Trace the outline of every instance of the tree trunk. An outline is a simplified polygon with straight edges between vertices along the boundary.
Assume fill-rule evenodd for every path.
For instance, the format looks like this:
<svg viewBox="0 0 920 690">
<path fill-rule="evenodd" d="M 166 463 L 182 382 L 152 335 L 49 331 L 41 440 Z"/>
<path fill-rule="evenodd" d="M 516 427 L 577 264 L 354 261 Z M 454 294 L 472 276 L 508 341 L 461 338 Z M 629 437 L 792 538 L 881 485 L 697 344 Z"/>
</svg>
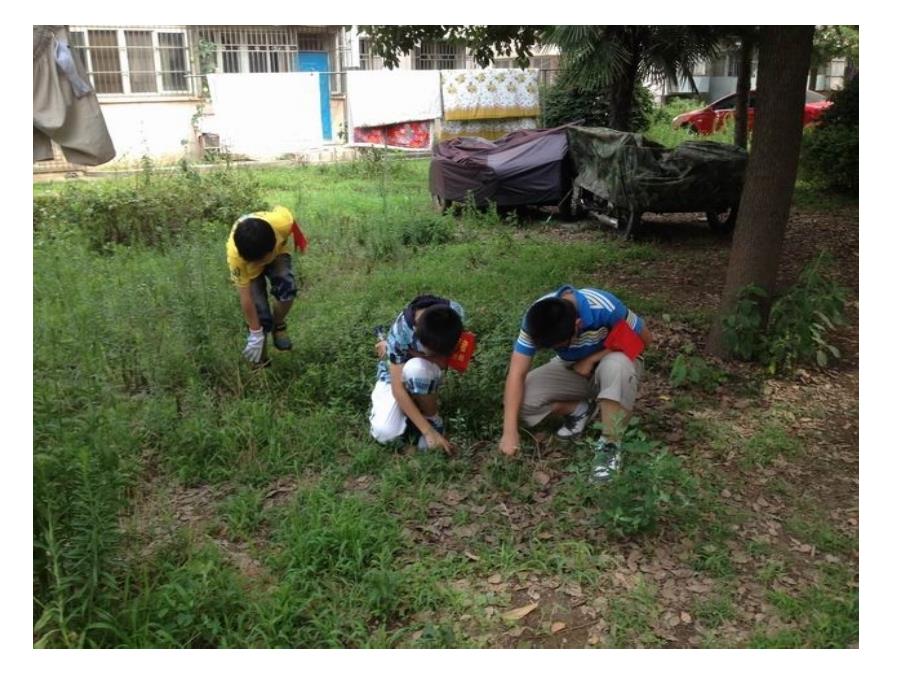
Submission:
<svg viewBox="0 0 920 690">
<path fill-rule="evenodd" d="M 757 103 L 757 126 L 754 134 L 720 309 L 712 325 L 707 345 L 708 353 L 722 357 L 729 355 L 722 336 L 722 316 L 734 310 L 739 290 L 752 283 L 764 289 L 771 298 L 775 291 L 782 246 L 793 193 L 803 126 L 802 121 L 814 26 L 765 26 L 761 31 Z"/>
<path fill-rule="evenodd" d="M 612 84 L 611 93 L 610 125 L 612 129 L 624 132 L 630 132 L 635 89 L 639 66 L 638 61 L 638 55 L 634 53 L 622 79 L 618 79 Z"/>
<path fill-rule="evenodd" d="M 748 35 L 742 36 L 740 68 L 737 83 L 737 93 L 735 113 L 735 121 L 734 144 L 740 147 L 747 148 L 748 140 L 748 108 L 751 78 L 752 58 L 752 38 Z"/>
</svg>

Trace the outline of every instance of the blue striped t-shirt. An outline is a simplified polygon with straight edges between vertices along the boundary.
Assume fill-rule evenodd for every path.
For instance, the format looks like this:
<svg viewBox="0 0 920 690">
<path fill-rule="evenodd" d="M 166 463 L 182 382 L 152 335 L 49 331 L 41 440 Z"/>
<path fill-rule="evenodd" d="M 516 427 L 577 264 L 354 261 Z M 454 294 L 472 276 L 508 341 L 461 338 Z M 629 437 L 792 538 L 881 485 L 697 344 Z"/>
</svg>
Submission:
<svg viewBox="0 0 920 690">
<path fill-rule="evenodd" d="M 594 288 L 585 288 L 577 289 L 567 284 L 557 290 L 541 297 L 536 302 L 553 297 L 561 297 L 568 292 L 573 292 L 577 302 L 577 317 L 581 320 L 580 327 L 571 343 L 566 347 L 554 350 L 560 358 L 567 361 L 578 361 L 603 349 L 603 344 L 612 327 L 624 320 L 638 335 L 644 328 L 643 320 L 623 304 L 620 300 L 610 293 Z M 538 349 L 527 331 L 526 313 L 520 331 L 514 346 L 514 351 L 533 358 Z"/>
</svg>

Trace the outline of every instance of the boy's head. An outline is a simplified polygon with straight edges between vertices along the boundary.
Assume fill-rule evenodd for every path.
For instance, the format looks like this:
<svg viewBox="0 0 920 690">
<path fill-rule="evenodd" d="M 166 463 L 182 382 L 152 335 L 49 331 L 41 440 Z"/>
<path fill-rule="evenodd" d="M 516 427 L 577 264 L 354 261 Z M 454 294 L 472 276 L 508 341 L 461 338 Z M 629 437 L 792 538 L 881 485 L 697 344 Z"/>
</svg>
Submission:
<svg viewBox="0 0 920 690">
<path fill-rule="evenodd" d="M 440 356 L 449 356 L 454 352 L 462 332 L 463 325 L 459 314 L 448 305 L 438 304 L 424 309 L 416 321 L 416 335 L 423 346 L 432 354 Z"/>
<path fill-rule="evenodd" d="M 234 242 L 241 257 L 248 262 L 256 262 L 264 258 L 274 250 L 276 238 L 271 225 L 263 219 L 251 217 L 247 217 L 239 221 L 234 232 Z"/>
<path fill-rule="evenodd" d="M 527 331 L 537 347 L 544 348 L 558 347 L 567 345 L 575 334 L 577 322 L 577 311 L 575 306 L 571 301 L 558 297 L 552 297 L 537 301 L 531 306 L 526 315 L 525 320 Z"/>
</svg>

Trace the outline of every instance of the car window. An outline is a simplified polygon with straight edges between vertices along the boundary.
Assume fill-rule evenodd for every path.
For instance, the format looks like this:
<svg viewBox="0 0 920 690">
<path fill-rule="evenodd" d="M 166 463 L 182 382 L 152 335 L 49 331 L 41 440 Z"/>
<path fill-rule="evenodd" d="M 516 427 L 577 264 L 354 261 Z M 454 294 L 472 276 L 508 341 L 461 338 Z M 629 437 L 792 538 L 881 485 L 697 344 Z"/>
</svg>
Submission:
<svg viewBox="0 0 920 690">
<path fill-rule="evenodd" d="M 823 101 L 827 98 L 822 94 L 815 91 L 810 90 L 806 90 L 806 102 L 809 103 Z"/>
<path fill-rule="evenodd" d="M 716 102 L 712 105 L 714 110 L 719 110 L 734 109 L 735 105 L 735 97 L 736 96 L 732 95 Z"/>
</svg>

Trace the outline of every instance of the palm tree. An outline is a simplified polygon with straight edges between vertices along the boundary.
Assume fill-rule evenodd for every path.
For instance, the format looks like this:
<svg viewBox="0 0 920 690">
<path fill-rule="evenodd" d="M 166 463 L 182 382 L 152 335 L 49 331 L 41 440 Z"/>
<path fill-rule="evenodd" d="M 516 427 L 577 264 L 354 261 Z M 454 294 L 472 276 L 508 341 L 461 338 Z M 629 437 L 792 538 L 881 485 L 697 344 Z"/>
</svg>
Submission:
<svg viewBox="0 0 920 690">
<path fill-rule="evenodd" d="M 542 43 L 556 45 L 562 53 L 563 82 L 587 89 L 607 89 L 610 107 L 610 127 L 628 132 L 635 88 L 647 79 L 676 83 L 682 78 L 687 78 L 696 91 L 692 75 L 694 63 L 714 57 L 718 53 L 720 33 L 716 27 L 696 26 L 595 26 L 558 26 L 549 28 L 543 35 Z"/>
</svg>

